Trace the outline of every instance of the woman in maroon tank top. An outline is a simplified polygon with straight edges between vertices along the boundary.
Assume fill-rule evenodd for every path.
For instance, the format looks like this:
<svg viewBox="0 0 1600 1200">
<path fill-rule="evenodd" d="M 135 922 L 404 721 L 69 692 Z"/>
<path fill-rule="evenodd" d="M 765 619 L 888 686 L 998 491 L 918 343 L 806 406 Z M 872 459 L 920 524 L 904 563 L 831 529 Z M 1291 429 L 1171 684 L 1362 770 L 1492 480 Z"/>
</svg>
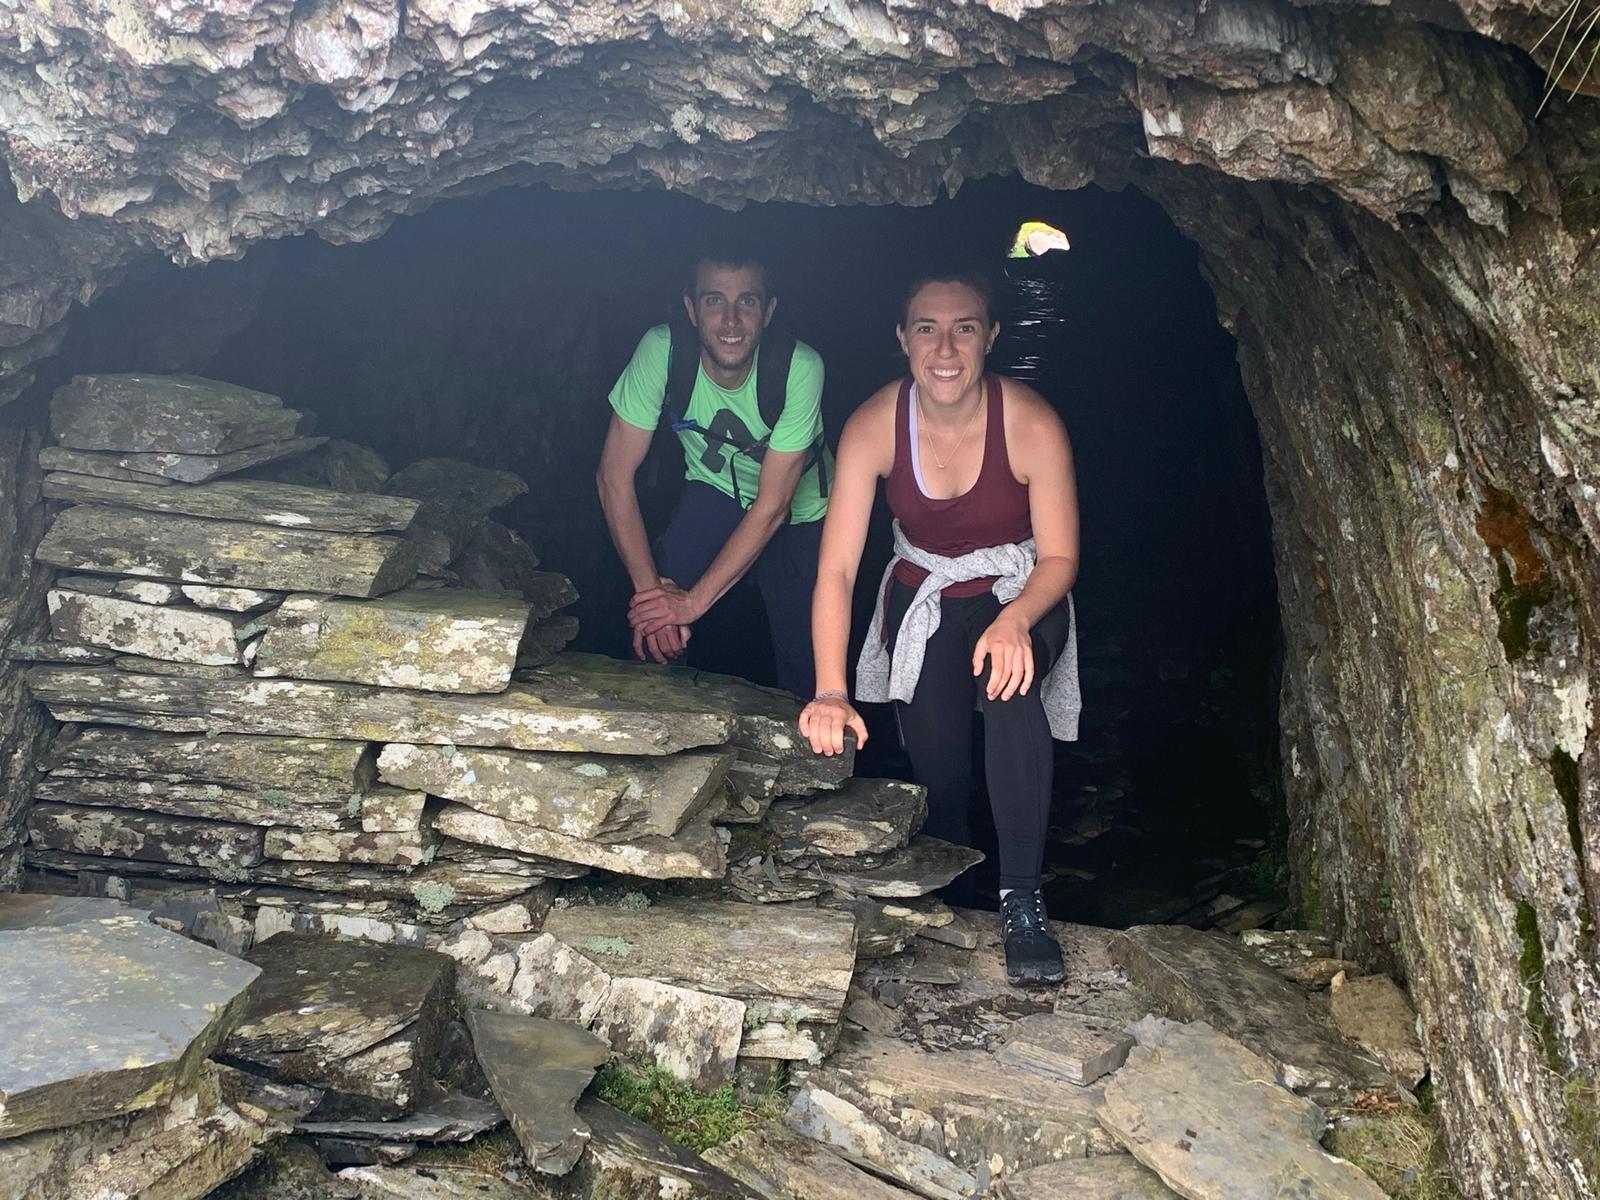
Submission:
<svg viewBox="0 0 1600 1200">
<path fill-rule="evenodd" d="M 1068 598 L 1079 565 L 1077 509 L 1070 445 L 1060 420 L 1041 396 L 1021 382 L 985 374 L 983 361 L 999 330 L 989 315 L 989 287 L 981 276 L 959 272 L 921 279 L 909 290 L 897 333 L 909 363 L 909 378 L 881 388 L 850 418 L 841 440 L 812 606 L 818 695 L 802 712 L 800 728 L 819 754 L 841 753 L 847 729 L 864 745 L 868 731 L 846 692 L 846 660 L 852 595 L 879 479 L 897 521 L 896 553 L 856 677 L 863 699 L 893 699 L 917 780 L 929 790 L 926 833 L 966 845 L 974 704 L 985 716 L 985 776 L 999 838 L 1002 930 L 1012 982 L 1058 982 L 1063 976 L 1060 952 L 1045 914 L 1039 886 L 1051 788 L 1051 736 L 1075 737 L 1077 708 L 1063 709 L 1064 689 L 1039 683 L 1058 664 L 1064 669 L 1048 683 L 1062 683 L 1070 666 L 1070 704 L 1076 705 L 1076 661 Z"/>
</svg>

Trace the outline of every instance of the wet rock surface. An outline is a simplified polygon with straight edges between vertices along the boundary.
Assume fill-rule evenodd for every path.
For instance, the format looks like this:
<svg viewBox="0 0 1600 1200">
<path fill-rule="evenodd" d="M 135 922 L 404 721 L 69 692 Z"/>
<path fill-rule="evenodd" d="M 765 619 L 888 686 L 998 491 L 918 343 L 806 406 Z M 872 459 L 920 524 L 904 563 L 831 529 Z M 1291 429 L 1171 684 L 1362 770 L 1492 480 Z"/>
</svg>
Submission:
<svg viewBox="0 0 1600 1200">
<path fill-rule="evenodd" d="M 590 1131 L 574 1112 L 580 1096 L 608 1055 L 605 1043 L 571 1024 L 531 1017 L 476 1010 L 468 1014 L 468 1023 L 477 1055 L 499 1106 L 506 1114 L 531 1167 L 544 1174 L 563 1175 L 570 1171 L 585 1149 Z"/>
</svg>

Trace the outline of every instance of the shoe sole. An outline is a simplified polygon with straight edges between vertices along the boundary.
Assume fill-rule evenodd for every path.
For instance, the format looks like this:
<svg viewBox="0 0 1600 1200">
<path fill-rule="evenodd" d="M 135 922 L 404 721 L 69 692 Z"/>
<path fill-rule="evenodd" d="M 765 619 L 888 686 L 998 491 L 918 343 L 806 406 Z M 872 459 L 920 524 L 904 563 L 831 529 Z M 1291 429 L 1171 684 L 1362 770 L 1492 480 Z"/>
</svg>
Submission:
<svg viewBox="0 0 1600 1200">
<path fill-rule="evenodd" d="M 1017 974 L 1007 973 L 1008 983 L 1014 986 L 1043 983 L 1056 984 L 1064 982 L 1065 974 L 1064 970 L 1056 973 L 1045 973 L 1039 974 L 1031 973 Z"/>
</svg>

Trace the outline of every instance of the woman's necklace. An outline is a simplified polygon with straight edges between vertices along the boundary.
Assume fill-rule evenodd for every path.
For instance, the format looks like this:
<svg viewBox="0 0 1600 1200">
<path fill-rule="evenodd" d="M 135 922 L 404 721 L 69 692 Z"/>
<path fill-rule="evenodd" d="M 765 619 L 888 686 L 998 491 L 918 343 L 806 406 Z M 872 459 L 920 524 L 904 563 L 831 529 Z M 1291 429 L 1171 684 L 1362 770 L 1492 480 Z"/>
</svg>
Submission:
<svg viewBox="0 0 1600 1200">
<path fill-rule="evenodd" d="M 985 406 L 981 396 L 971 415 L 950 453 L 949 460 L 940 460 L 931 432 L 931 426 L 919 393 L 917 401 L 921 419 L 922 430 L 929 446 L 930 453 L 939 469 L 946 469 L 963 445 L 966 437 L 975 423 L 978 414 Z"/>
</svg>

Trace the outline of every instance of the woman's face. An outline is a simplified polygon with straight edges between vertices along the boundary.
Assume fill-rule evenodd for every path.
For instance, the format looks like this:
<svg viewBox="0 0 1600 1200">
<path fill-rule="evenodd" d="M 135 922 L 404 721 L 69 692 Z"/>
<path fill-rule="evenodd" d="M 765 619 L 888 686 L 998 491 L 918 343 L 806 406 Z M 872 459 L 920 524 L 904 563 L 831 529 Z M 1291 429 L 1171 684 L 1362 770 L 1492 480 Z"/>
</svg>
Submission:
<svg viewBox="0 0 1600 1200">
<path fill-rule="evenodd" d="M 968 285 L 952 282 L 932 282 L 919 289 L 908 302 L 905 323 L 896 330 L 921 397 L 931 403 L 954 403 L 981 382 L 985 357 L 998 332 L 998 325 L 990 323 L 982 297 Z"/>
</svg>

